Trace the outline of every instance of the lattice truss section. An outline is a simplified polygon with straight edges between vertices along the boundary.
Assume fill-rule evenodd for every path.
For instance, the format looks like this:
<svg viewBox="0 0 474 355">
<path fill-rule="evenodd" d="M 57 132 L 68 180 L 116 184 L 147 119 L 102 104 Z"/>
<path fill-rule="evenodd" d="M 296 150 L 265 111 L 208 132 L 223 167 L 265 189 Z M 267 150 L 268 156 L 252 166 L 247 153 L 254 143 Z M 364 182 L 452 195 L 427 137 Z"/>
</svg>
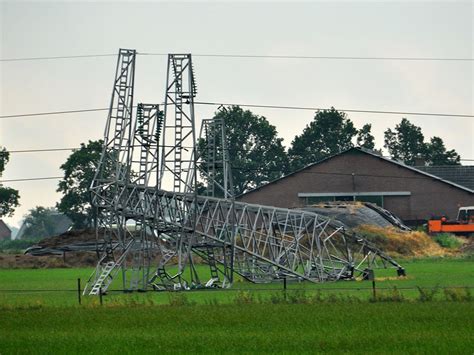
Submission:
<svg viewBox="0 0 474 355">
<path fill-rule="evenodd" d="M 202 122 L 198 143 L 196 167 L 204 181 L 205 190 L 203 194 L 207 196 L 230 198 L 234 196 L 234 193 L 230 160 L 229 149 L 227 143 L 225 124 L 223 118 L 204 119 Z"/>
<path fill-rule="evenodd" d="M 168 58 L 167 79 L 164 112 L 164 121 L 162 153 L 160 157 L 160 169 L 161 167 L 159 186 L 164 189 L 171 190 L 175 192 L 193 192 L 196 182 L 196 178 L 194 169 L 196 154 L 194 150 L 196 139 L 195 133 L 194 102 L 197 90 L 191 54 L 169 54 Z"/>
<path fill-rule="evenodd" d="M 164 114 L 158 104 L 139 104 L 134 108 L 133 97 L 136 54 L 134 50 L 120 49 L 110 108 L 104 136 L 104 150 L 91 188 L 92 204 L 95 211 L 99 261 L 85 288 L 84 293 L 94 295 L 107 291 L 113 280 L 121 278 L 123 290 L 160 290 L 214 287 L 231 287 L 235 273 L 252 282 L 270 282 L 275 280 L 292 279 L 324 282 L 366 276 L 369 270 L 377 266 L 397 268 L 399 275 L 405 272 L 400 265 L 360 236 L 345 231 L 342 225 L 314 213 L 237 202 L 232 198 L 230 166 L 226 148 L 225 123 L 220 120 L 204 120 L 202 132 L 207 144 L 198 155 L 195 146 L 193 101 L 196 89 L 190 54 L 171 54 L 168 59 L 168 75 Z M 208 182 L 207 191 L 208 195 L 216 195 L 216 185 L 222 192 L 223 198 L 198 195 L 195 188 L 198 169 L 204 174 Z M 203 262 L 209 267 L 205 277 L 197 264 Z M 167 176 L 171 183 L 169 190 L 163 189 Z"/>
</svg>

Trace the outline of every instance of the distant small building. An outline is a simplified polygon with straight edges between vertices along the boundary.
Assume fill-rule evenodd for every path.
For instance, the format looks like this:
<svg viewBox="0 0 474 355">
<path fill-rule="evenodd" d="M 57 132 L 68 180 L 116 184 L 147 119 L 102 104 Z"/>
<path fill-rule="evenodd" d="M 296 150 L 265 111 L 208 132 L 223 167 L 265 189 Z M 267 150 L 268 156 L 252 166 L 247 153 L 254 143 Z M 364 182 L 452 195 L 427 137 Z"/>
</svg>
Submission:
<svg viewBox="0 0 474 355">
<path fill-rule="evenodd" d="M 450 167 L 451 174 L 449 178 L 438 171 L 424 171 L 378 155 L 371 151 L 360 148 L 352 148 L 322 160 L 239 196 L 238 200 L 243 202 L 289 208 L 300 208 L 328 201 L 362 201 L 374 203 L 390 211 L 398 216 L 408 224 L 417 224 L 425 221 L 431 217 L 445 215 L 451 218 L 456 218 L 458 207 L 474 205 L 474 192 L 462 171 L 463 167 L 456 168 L 461 172 L 453 173 L 454 168 Z M 459 179 L 454 178 L 459 175 Z"/>
<path fill-rule="evenodd" d="M 3 240 L 7 240 L 11 239 L 11 231 L 10 229 L 3 220 L 0 220 L 0 241 Z"/>
</svg>

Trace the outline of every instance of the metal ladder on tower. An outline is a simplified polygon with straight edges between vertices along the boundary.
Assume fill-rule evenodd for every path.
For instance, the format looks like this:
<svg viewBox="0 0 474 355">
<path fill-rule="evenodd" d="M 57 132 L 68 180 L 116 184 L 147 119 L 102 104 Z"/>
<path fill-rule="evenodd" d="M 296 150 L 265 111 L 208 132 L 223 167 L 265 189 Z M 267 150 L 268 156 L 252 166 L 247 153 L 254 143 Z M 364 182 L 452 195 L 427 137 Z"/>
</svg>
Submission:
<svg viewBox="0 0 474 355">
<path fill-rule="evenodd" d="M 133 239 L 128 242 L 122 254 L 117 261 L 110 260 L 101 268 L 99 276 L 95 280 L 88 294 L 91 295 L 98 295 L 100 291 L 105 292 L 113 280 L 116 272 L 121 266 L 127 255 L 134 241 Z M 104 262 L 107 255 L 105 255 L 100 262 L 98 267 L 98 269 L 102 262 Z M 85 294 L 87 290 L 87 284 L 84 293 Z M 93 277 L 94 273 L 89 280 Z"/>
<path fill-rule="evenodd" d="M 208 263 L 210 270 L 211 279 L 205 284 L 205 287 L 217 287 L 216 282 L 219 282 L 219 274 L 215 257 L 214 248 L 213 246 L 208 245 L 206 248 L 206 255 Z"/>
<path fill-rule="evenodd" d="M 116 92 L 118 96 L 117 105 L 117 110 L 115 120 L 115 130 L 116 134 L 114 138 L 114 149 L 120 149 L 121 145 L 122 137 L 123 133 L 122 131 L 126 104 L 128 103 L 128 99 L 126 95 L 128 87 L 128 72 L 127 68 L 131 63 L 133 54 L 129 53 L 124 53 L 122 58 L 123 58 L 121 63 L 120 68 L 121 73 L 126 73 L 125 75 L 121 75 L 118 81 L 118 89 Z"/>
<path fill-rule="evenodd" d="M 175 192 L 181 192 L 182 153 L 182 141 L 183 137 L 182 135 L 183 127 L 182 106 L 183 102 L 182 97 L 182 77 L 183 73 L 182 66 L 182 59 L 176 58 L 173 62 L 173 66 L 175 77 L 175 143 L 176 145 L 174 153 L 174 183 L 173 188 Z"/>
</svg>

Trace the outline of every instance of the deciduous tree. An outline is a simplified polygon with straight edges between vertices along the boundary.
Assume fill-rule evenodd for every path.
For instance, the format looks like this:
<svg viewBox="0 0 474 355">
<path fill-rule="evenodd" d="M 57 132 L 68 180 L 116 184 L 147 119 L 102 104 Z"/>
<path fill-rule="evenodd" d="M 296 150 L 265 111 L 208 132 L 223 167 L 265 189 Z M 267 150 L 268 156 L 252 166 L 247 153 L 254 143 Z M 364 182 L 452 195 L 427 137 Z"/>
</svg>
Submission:
<svg viewBox="0 0 474 355">
<path fill-rule="evenodd" d="M 277 132 L 275 127 L 269 123 L 265 117 L 257 115 L 248 110 L 244 110 L 238 106 L 233 106 L 222 109 L 215 113 L 214 119 L 223 119 L 225 123 L 230 164 L 232 168 L 233 181 L 235 194 L 239 194 L 261 185 L 265 183 L 280 177 L 288 172 L 288 161 L 285 150 L 282 144 L 282 139 L 277 137 Z M 203 147 L 208 143 L 201 141 L 198 148 L 205 163 L 206 157 Z M 223 174 L 218 174 L 216 178 L 218 182 L 222 185 L 223 181 Z"/>
<path fill-rule="evenodd" d="M 64 171 L 64 177 L 59 183 L 57 191 L 63 193 L 63 196 L 57 205 L 57 209 L 69 217 L 73 222 L 75 228 L 84 228 L 90 226 L 92 222 L 92 210 L 91 210 L 89 189 L 99 162 L 104 142 L 100 141 L 89 141 L 86 146 L 83 142 L 80 148 L 74 151 L 60 168 Z"/>
<path fill-rule="evenodd" d="M 408 165 L 415 165 L 417 158 L 421 159 L 428 165 L 460 165 L 460 155 L 454 150 L 447 150 L 442 139 L 438 137 L 432 137 L 428 143 L 425 143 L 423 134 L 421 128 L 413 124 L 408 119 L 403 118 L 401 122 L 395 126 L 395 130 L 387 129 L 384 133 L 385 146 L 388 150 L 392 158 L 401 160 Z"/>
<path fill-rule="evenodd" d="M 357 137 L 357 146 L 368 149 L 373 150 L 375 149 L 375 139 L 373 135 L 371 133 L 371 124 L 365 124 L 362 128 L 358 130 Z"/>
<path fill-rule="evenodd" d="M 14 212 L 16 207 L 20 205 L 19 201 L 20 197 L 19 195 L 19 191 L 12 188 L 2 186 L 0 182 L 0 218 L 4 216 L 11 217 Z M 9 160 L 9 152 L 4 148 L 0 147 L 0 178 L 1 178 L 6 165 Z"/>
<path fill-rule="evenodd" d="M 295 137 L 289 150 L 288 153 L 292 169 L 295 170 L 320 160 L 331 155 L 336 154 L 353 146 L 352 140 L 358 132 L 353 123 L 344 112 L 337 111 L 334 107 L 328 110 L 321 110 L 317 112 L 312 122 L 304 129 L 302 134 Z"/>
</svg>

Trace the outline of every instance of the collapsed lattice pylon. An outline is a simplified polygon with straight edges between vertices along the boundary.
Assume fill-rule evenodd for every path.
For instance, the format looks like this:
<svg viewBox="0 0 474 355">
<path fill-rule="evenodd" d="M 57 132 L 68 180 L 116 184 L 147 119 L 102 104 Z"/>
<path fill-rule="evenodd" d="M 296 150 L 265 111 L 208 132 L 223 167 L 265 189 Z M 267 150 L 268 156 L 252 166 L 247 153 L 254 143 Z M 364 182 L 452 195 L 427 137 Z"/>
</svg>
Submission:
<svg viewBox="0 0 474 355">
<path fill-rule="evenodd" d="M 231 287 L 236 273 L 251 282 L 268 282 L 285 279 L 295 279 L 316 282 L 334 281 L 364 276 L 380 261 L 380 266 L 397 268 L 399 276 L 405 272 L 400 265 L 362 237 L 347 231 L 338 223 L 320 215 L 302 210 L 278 208 L 237 202 L 226 189 L 231 177 L 222 185 L 216 181 L 216 159 L 220 159 L 224 178 L 229 177 L 230 170 L 226 147 L 216 147 L 217 142 L 225 144 L 225 123 L 204 121 L 203 127 L 209 146 L 204 149 L 206 162 L 202 162 L 196 148 L 194 105 L 196 90 L 191 54 L 170 54 L 168 58 L 168 76 L 164 110 L 157 104 L 133 104 L 134 81 L 136 50 L 121 49 L 119 53 L 111 103 L 104 136 L 104 147 L 99 165 L 91 187 L 92 203 L 95 213 L 99 259 L 96 269 L 87 283 L 84 293 L 94 295 L 107 290 L 113 280 L 121 276 L 123 290 L 158 290 L 215 287 Z M 217 187 L 224 189 L 223 198 L 197 195 L 198 171 L 202 174 L 208 185 L 207 193 Z M 209 267 L 204 276 L 197 264 L 203 262 Z"/>
</svg>

